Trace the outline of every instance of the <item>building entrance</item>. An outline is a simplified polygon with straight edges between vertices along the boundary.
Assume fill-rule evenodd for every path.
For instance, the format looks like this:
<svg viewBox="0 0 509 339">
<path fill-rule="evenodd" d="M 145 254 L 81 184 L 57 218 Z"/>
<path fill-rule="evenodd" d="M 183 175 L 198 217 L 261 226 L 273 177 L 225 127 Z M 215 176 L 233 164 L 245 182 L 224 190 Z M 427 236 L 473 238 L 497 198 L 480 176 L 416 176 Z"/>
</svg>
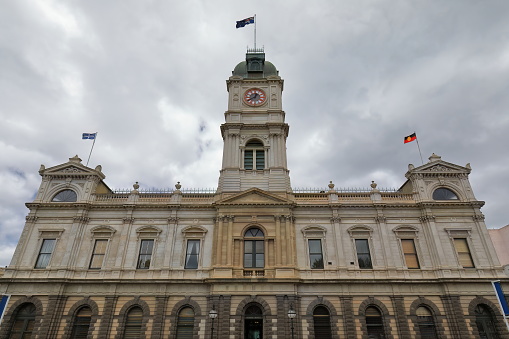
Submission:
<svg viewBox="0 0 509 339">
<path fill-rule="evenodd" d="M 261 310 L 257 305 L 252 305 L 247 308 L 245 312 L 245 321 L 244 319 L 245 326 L 244 330 L 245 336 L 244 334 L 244 339 L 263 339 L 263 315 Z"/>
</svg>

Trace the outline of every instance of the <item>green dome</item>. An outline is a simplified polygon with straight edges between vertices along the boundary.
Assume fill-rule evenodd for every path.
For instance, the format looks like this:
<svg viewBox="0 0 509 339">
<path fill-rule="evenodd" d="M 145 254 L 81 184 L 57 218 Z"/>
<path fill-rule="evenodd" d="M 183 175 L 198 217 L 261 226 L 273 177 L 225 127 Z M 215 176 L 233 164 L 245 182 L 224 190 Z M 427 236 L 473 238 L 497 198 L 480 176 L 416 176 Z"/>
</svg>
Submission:
<svg viewBox="0 0 509 339">
<path fill-rule="evenodd" d="M 237 76 L 241 76 L 245 78 L 250 77 L 267 77 L 272 75 L 277 77 L 278 73 L 278 72 L 276 68 L 272 63 L 268 61 L 264 61 L 263 70 L 263 72 L 249 72 L 249 74 L 248 74 L 246 61 L 242 61 L 235 67 L 232 73 L 232 75 Z"/>
</svg>

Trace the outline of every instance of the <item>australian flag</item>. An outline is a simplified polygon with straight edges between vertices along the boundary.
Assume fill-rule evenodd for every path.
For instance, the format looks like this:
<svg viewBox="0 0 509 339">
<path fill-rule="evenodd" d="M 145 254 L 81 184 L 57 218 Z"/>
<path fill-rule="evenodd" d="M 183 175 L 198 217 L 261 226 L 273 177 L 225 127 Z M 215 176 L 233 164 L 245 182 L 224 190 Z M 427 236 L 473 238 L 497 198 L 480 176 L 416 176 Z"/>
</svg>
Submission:
<svg viewBox="0 0 509 339">
<path fill-rule="evenodd" d="M 92 140 L 96 138 L 96 134 L 98 133 L 83 133 L 82 135 L 82 139 L 90 139 Z"/>
<path fill-rule="evenodd" d="M 236 21 L 236 28 L 240 28 L 246 26 L 246 25 L 254 23 L 255 21 L 254 17 L 250 17 L 239 21 Z"/>
</svg>

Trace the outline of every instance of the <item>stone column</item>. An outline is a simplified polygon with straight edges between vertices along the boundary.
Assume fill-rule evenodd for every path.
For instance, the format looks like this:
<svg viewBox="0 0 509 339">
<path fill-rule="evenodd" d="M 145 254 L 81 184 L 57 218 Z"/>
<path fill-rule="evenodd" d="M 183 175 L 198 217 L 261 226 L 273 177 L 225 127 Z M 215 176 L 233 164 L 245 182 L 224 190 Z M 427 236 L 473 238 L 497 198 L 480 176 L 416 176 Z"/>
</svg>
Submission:
<svg viewBox="0 0 509 339">
<path fill-rule="evenodd" d="M 357 338 L 355 320 L 353 306 L 353 297 L 343 297 L 339 296 L 340 300 L 342 309 L 344 326 L 343 326 L 345 334 L 347 339 L 353 339 Z"/>
<path fill-rule="evenodd" d="M 50 295 L 48 298 L 48 305 L 45 313 L 43 316 L 42 322 L 40 327 L 39 338 L 56 338 L 57 332 L 60 325 L 60 321 L 62 318 L 63 311 L 67 298 L 66 296 L 58 295 Z"/>
<path fill-rule="evenodd" d="M 394 310 L 395 318 L 397 326 L 396 326 L 399 338 L 409 338 L 411 337 L 409 328 L 408 321 L 405 310 L 404 297 L 400 296 L 391 296 L 391 298 Z"/>
<path fill-rule="evenodd" d="M 105 299 L 102 314 L 100 318 L 100 322 L 99 331 L 97 339 L 109 339 L 109 333 L 114 317 L 116 304 L 119 296 L 106 296 Z"/>
<path fill-rule="evenodd" d="M 227 234 L 226 245 L 226 252 L 227 258 L 226 262 L 229 267 L 233 266 L 232 265 L 232 258 L 233 238 L 233 227 L 234 217 L 232 214 L 231 216 L 227 216 L 228 224 Z"/>
<path fill-rule="evenodd" d="M 217 223 L 216 248 L 216 265 L 222 265 L 222 249 L 223 229 L 223 221 L 224 217 L 220 215 L 217 219 Z"/>
<path fill-rule="evenodd" d="M 274 216 L 276 223 L 276 251 L 276 261 L 275 259 L 276 266 L 281 266 L 282 262 L 282 244 L 284 240 L 282 237 L 281 232 L 281 217 L 280 215 L 276 215 Z"/>
<path fill-rule="evenodd" d="M 461 339 L 470 338 L 465 319 L 459 298 L 461 298 L 457 295 L 445 295 L 441 297 L 444 307 L 447 320 L 452 337 L 453 338 Z"/>
<path fill-rule="evenodd" d="M 156 296 L 156 302 L 153 320 L 152 328 L 152 332 L 151 339 L 157 339 L 162 338 L 163 331 L 164 327 L 164 315 L 168 298 L 167 296 Z"/>
</svg>

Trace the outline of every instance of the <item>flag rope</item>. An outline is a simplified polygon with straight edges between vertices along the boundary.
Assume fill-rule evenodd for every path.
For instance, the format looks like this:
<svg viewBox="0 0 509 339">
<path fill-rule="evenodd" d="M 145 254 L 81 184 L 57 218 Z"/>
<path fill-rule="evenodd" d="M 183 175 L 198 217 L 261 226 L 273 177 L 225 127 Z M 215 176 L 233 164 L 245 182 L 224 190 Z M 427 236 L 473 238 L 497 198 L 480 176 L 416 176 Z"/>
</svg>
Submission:
<svg viewBox="0 0 509 339">
<path fill-rule="evenodd" d="M 93 142 L 90 153 L 89 152 L 89 156 L 87 160 L 86 166 L 88 167 L 89 161 L 94 147 L 98 132 L 97 133 L 96 131 L 95 136 L 93 140 Z"/>
</svg>

